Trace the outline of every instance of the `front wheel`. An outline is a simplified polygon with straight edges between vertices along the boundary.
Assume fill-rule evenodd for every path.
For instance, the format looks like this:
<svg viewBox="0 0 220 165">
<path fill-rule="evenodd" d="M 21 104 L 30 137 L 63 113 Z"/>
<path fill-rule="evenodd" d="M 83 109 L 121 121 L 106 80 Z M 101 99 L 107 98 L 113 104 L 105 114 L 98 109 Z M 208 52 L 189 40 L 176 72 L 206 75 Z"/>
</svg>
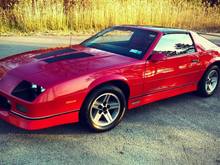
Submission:
<svg viewBox="0 0 220 165">
<path fill-rule="evenodd" d="M 214 94 L 218 87 L 219 83 L 220 71 L 218 66 L 214 65 L 208 69 L 205 73 L 199 84 L 198 92 L 201 96 L 208 97 Z"/>
<path fill-rule="evenodd" d="M 111 129 L 115 127 L 120 122 L 123 117 L 127 107 L 127 104 L 125 96 L 122 91 L 118 88 L 114 86 L 104 86 L 98 89 L 91 93 L 85 102 L 83 107 L 81 110 L 81 122 L 83 122 L 88 127 L 94 131 L 99 132 L 106 131 Z"/>
</svg>

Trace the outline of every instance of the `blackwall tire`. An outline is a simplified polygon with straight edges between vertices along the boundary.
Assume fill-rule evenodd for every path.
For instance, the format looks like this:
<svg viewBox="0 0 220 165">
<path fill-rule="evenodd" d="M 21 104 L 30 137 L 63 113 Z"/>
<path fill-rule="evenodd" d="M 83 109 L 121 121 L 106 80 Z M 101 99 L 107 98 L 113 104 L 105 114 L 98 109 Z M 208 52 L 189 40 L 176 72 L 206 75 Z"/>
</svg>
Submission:
<svg viewBox="0 0 220 165">
<path fill-rule="evenodd" d="M 87 126 L 90 130 L 97 132 L 102 132 L 107 131 L 113 128 L 119 124 L 123 117 L 127 108 L 127 101 L 125 96 L 121 89 L 117 87 L 110 85 L 105 85 L 93 91 L 87 98 L 80 112 L 80 117 L 81 123 L 82 123 Z"/>
</svg>

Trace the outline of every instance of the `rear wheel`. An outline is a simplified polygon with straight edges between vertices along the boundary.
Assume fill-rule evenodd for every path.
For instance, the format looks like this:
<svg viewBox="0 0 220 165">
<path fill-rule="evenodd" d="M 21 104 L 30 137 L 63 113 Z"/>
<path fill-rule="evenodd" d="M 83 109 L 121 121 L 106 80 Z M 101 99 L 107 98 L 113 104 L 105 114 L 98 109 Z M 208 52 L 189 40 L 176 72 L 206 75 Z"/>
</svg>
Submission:
<svg viewBox="0 0 220 165">
<path fill-rule="evenodd" d="M 122 91 L 118 88 L 114 86 L 104 86 L 100 88 L 91 93 L 85 102 L 80 114 L 81 120 L 84 124 L 92 130 L 98 132 L 106 131 L 111 129 L 115 127 L 120 122 L 123 117 L 127 107 L 127 104 L 125 96 Z"/>
<path fill-rule="evenodd" d="M 217 89 L 219 84 L 219 80 L 220 72 L 219 67 L 215 65 L 214 65 L 208 69 L 205 73 L 199 84 L 199 87 L 198 92 L 201 96 L 208 97 L 214 94 Z"/>
</svg>

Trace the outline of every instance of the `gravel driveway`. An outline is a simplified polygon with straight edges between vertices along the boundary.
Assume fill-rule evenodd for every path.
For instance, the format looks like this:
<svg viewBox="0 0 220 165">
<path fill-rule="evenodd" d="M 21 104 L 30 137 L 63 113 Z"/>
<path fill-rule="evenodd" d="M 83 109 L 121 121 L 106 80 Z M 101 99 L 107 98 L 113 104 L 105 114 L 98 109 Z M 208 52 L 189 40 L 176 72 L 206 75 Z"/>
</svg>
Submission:
<svg viewBox="0 0 220 165">
<path fill-rule="evenodd" d="M 105 133 L 97 134 L 89 132 L 78 124 L 60 126 L 39 131 L 28 132 L 10 125 L 0 120 L 0 165 L 11 164 L 23 165 L 28 164 L 51 164 L 55 165 L 66 164 L 87 164 L 91 165 L 120 164 L 138 164 L 142 165 L 149 164 L 184 164 L 204 164 L 211 165 L 220 164 L 220 88 L 215 96 L 208 98 L 203 98 L 199 97 L 194 94 L 186 94 L 154 103 L 129 111 L 120 125 L 111 131 Z M 0 37 L 0 58 L 14 53 L 43 47 L 60 46 L 64 44 L 69 44 L 69 37 Z M 72 37 L 72 43 L 77 43 L 86 37 Z M 220 38 L 210 37 L 211 40 L 216 41 L 220 43 Z"/>
</svg>

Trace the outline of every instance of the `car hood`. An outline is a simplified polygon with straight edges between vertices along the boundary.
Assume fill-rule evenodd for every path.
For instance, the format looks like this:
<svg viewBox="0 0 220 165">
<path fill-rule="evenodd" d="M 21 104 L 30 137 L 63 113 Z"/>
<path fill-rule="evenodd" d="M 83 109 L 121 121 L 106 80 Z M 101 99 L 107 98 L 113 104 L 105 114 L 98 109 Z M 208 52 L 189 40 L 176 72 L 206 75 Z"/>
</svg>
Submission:
<svg viewBox="0 0 220 165">
<path fill-rule="evenodd" d="M 127 64 L 135 60 L 131 58 L 99 50 L 91 48 L 88 48 L 78 45 L 70 47 L 56 49 L 33 52 L 29 52 L 14 56 L 6 58 L 0 61 L 0 78 L 8 75 L 13 76 L 22 80 L 26 80 L 37 84 L 46 87 L 53 85 L 85 75 L 90 73 L 99 72 L 105 69 L 111 68 L 123 64 Z"/>
</svg>

